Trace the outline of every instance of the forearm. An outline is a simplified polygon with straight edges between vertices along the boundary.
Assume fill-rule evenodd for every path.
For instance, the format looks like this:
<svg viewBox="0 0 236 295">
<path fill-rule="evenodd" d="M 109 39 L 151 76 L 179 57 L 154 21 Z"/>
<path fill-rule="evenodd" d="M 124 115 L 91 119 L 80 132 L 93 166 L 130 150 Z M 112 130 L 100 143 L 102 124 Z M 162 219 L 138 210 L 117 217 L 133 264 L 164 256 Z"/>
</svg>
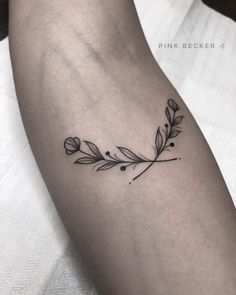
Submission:
<svg viewBox="0 0 236 295">
<path fill-rule="evenodd" d="M 226 187 L 213 157 L 198 127 L 181 99 L 154 61 L 143 36 L 133 5 L 131 1 L 77 1 L 29 1 L 20 8 L 25 2 L 21 0 L 10 6 L 11 17 L 10 34 L 12 60 L 17 93 L 26 130 L 38 164 L 60 215 L 101 294 L 189 294 L 234 294 L 236 277 L 236 224 L 234 208 Z M 169 136 L 172 123 L 167 120 L 165 109 L 169 98 L 174 99 L 181 108 L 175 114 L 185 116 L 179 126 L 182 132 L 168 141 L 170 151 L 163 150 L 151 167 L 138 177 L 149 165 L 148 161 L 128 166 L 125 171 L 119 169 L 129 163 L 120 163 L 104 171 L 91 170 L 100 161 L 90 164 L 74 164 L 75 160 L 84 156 L 81 152 L 92 154 L 84 141 L 90 141 L 98 146 L 105 160 L 110 158 L 106 151 L 112 156 L 116 153 L 120 159 L 127 159 L 115 146 L 123 146 L 152 161 L 156 158 L 158 146 L 153 150 L 158 127 L 166 129 Z M 70 136 L 80 138 L 79 151 L 67 156 L 63 143 Z M 176 159 L 169 162 L 158 162 L 158 160 Z M 161 130 L 163 142 L 168 138 Z M 173 123 L 173 110 L 169 107 L 171 114 Z"/>
</svg>

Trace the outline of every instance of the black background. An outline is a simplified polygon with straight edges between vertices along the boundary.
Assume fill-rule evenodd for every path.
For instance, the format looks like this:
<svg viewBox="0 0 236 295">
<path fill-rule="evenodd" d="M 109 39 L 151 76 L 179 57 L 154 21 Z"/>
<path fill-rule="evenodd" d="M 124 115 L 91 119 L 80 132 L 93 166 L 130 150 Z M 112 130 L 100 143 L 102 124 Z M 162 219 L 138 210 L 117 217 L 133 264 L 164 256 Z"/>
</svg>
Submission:
<svg viewBox="0 0 236 295">
<path fill-rule="evenodd" d="M 223 14 L 231 18 L 236 21 L 236 0 L 202 0 L 205 4 Z M 6 0 L 0 0 L 0 41 L 7 36 L 8 30 L 8 1 Z M 148 6 L 148 1 L 147 4 Z"/>
<path fill-rule="evenodd" d="M 227 16 L 233 19 L 234 20 L 236 20 L 236 0 L 203 0 L 203 4 L 204 3 L 210 7 Z"/>
</svg>

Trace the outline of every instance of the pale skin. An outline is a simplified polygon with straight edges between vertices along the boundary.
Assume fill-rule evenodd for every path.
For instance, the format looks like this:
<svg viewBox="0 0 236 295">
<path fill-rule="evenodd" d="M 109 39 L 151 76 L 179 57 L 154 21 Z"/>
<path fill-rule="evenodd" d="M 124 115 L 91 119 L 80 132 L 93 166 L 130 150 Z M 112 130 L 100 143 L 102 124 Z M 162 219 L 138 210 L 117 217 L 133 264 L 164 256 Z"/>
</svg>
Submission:
<svg viewBox="0 0 236 295">
<path fill-rule="evenodd" d="M 17 95 L 27 135 L 39 167 L 59 214 L 75 245 L 99 293 L 103 295 L 156 295 L 234 295 L 236 287 L 236 217 L 233 203 L 215 160 L 204 138 L 192 116 L 180 97 L 158 66 L 152 55 L 142 32 L 133 2 L 129 0 L 90 0 L 86 1 L 46 0 L 10 1 L 10 48 Z M 175 99 L 181 109 L 184 119 L 181 125 L 183 132 L 175 138 L 175 147 L 162 157 L 181 157 L 181 160 L 164 163 L 156 163 L 134 182 L 128 183 L 135 175 L 133 169 L 121 170 L 114 168 L 107 171 L 95 172 L 87 165 L 74 165 L 75 155 L 67 156 L 63 144 L 65 139 L 71 135 L 96 143 L 103 152 L 108 150 L 114 152 L 116 146 L 124 146 L 154 159 L 153 145 L 157 127 L 165 123 L 165 107 L 169 98 Z M 142 164 L 134 170 L 140 173 Z"/>
</svg>

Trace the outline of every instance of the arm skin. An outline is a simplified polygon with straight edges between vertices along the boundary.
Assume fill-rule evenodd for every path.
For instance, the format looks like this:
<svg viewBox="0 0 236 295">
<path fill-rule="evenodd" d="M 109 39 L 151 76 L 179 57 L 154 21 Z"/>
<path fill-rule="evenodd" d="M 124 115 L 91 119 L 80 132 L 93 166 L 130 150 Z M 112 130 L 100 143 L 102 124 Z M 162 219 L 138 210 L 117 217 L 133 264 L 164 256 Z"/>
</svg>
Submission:
<svg viewBox="0 0 236 295">
<path fill-rule="evenodd" d="M 10 2 L 10 48 L 17 94 L 24 123 L 33 152 L 60 216 L 86 266 L 99 293 L 103 295 L 186 295 L 234 295 L 236 287 L 236 218 L 233 203 L 213 156 L 194 119 L 173 87 L 162 72 L 152 56 L 142 33 L 133 2 L 129 0 L 69 0 L 19 0 Z M 116 146 L 123 146 L 154 159 L 153 145 L 157 128 L 166 122 L 165 109 L 169 98 L 174 99 L 179 105 L 184 116 L 181 126 L 183 132 L 174 139 L 175 145 L 164 157 L 181 157 L 181 160 L 164 163 L 156 163 L 137 180 L 129 184 L 130 179 L 143 169 L 142 165 L 122 171 L 117 167 L 104 171 L 95 172 L 90 165 L 73 165 L 77 155 L 67 156 L 63 145 L 65 139 L 70 136 L 96 143 L 103 153 L 107 151 L 117 152 Z"/>
</svg>

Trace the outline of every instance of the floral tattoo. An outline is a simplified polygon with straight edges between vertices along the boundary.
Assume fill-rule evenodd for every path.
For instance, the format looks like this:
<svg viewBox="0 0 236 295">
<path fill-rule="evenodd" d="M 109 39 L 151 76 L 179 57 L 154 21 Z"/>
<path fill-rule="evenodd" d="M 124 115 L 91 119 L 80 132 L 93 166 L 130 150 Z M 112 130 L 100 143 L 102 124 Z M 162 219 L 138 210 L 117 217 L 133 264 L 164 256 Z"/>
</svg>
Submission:
<svg viewBox="0 0 236 295">
<path fill-rule="evenodd" d="M 168 122 L 164 126 L 164 128 L 158 127 L 155 138 L 155 155 L 154 159 L 149 159 L 144 156 L 140 154 L 138 155 L 129 149 L 124 147 L 119 146 L 115 147 L 120 151 L 121 156 L 117 155 L 116 153 L 112 154 L 107 150 L 104 155 L 100 152 L 99 148 L 93 143 L 88 141 L 83 141 L 88 148 L 88 152 L 83 150 L 82 149 L 82 141 L 77 137 L 68 137 L 64 142 L 64 146 L 67 155 L 71 155 L 77 153 L 79 154 L 79 158 L 77 158 L 74 164 L 92 164 L 94 169 L 97 171 L 101 171 L 108 170 L 114 167 L 119 167 L 121 171 L 125 171 L 127 168 L 132 166 L 134 170 L 136 166 L 140 164 L 147 164 L 147 166 L 137 175 L 132 179 L 133 181 L 137 179 L 147 171 L 154 163 L 158 163 L 169 162 L 177 160 L 182 158 L 172 158 L 159 160 L 159 156 L 165 151 L 171 151 L 171 148 L 174 148 L 175 144 L 172 139 L 176 137 L 182 132 L 180 125 L 182 121 L 184 116 L 175 114 L 180 110 L 179 105 L 172 99 L 167 100 L 167 106 L 165 110 L 165 114 Z"/>
</svg>

